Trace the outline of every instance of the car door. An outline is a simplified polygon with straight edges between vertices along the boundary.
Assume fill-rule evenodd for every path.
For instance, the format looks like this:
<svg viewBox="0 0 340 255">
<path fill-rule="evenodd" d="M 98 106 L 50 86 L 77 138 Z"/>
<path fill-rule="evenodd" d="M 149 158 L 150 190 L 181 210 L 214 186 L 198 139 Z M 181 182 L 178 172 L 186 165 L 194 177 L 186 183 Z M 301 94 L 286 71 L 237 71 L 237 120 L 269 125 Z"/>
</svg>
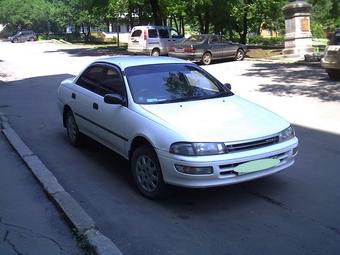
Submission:
<svg viewBox="0 0 340 255">
<path fill-rule="evenodd" d="M 209 47 L 211 52 L 212 52 L 213 59 L 222 58 L 224 47 L 224 46 L 220 40 L 220 39 L 217 35 L 213 35 L 209 37 L 208 43 Z"/>
<path fill-rule="evenodd" d="M 106 66 L 98 85 L 97 95 L 93 97 L 92 108 L 92 118 L 95 124 L 95 139 L 125 157 L 125 143 L 128 141 L 125 137 L 125 119 L 128 109 L 127 107 L 120 104 L 108 104 L 104 102 L 104 96 L 107 94 L 119 94 L 122 98 L 126 98 L 126 92 L 124 83 L 119 69 L 112 66 Z"/>
<path fill-rule="evenodd" d="M 128 40 L 128 51 L 131 52 L 141 53 L 142 51 L 146 49 L 145 41 L 146 43 L 146 41 L 144 37 L 145 30 L 144 30 L 140 28 L 134 28 L 131 33 Z"/>
<path fill-rule="evenodd" d="M 181 42 L 184 40 L 184 36 L 180 35 L 177 31 L 171 28 L 165 27 L 163 28 L 159 28 L 158 31 L 162 53 L 160 54 L 167 54 L 169 51 L 170 46 L 174 44 L 174 43 Z"/>
<path fill-rule="evenodd" d="M 170 46 L 175 43 L 179 43 L 185 40 L 185 37 L 179 33 L 179 32 L 172 28 L 168 29 L 170 30 L 170 37 L 171 41 L 170 42 Z"/>
<path fill-rule="evenodd" d="M 96 113 L 96 102 L 98 99 L 98 95 L 97 93 L 100 79 L 106 67 L 98 65 L 93 65 L 88 67 L 76 81 L 76 85 L 78 85 L 75 90 L 71 92 L 71 98 L 73 99 L 71 105 L 79 130 L 87 135 L 91 137 L 96 137 L 98 132 L 98 128 L 96 125 L 95 115 Z"/>
<path fill-rule="evenodd" d="M 224 46 L 223 49 L 223 58 L 231 58 L 235 56 L 236 55 L 236 51 L 238 47 L 231 42 L 231 41 L 224 37 L 222 37 L 222 41 Z"/>
</svg>

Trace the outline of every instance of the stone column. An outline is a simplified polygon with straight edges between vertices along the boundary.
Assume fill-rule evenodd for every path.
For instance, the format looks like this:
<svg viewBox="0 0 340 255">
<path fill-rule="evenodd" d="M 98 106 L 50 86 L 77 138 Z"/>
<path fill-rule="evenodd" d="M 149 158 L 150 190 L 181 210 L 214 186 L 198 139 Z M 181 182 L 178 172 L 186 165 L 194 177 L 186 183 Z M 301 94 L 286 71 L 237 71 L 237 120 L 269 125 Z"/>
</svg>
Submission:
<svg viewBox="0 0 340 255">
<path fill-rule="evenodd" d="M 312 5 L 307 3 L 303 0 L 296 0 L 292 1 L 282 8 L 285 18 L 285 34 L 284 38 L 285 44 L 285 48 L 282 52 L 283 57 L 288 58 L 303 58 L 305 54 L 314 52 L 314 48 L 312 46 L 312 35 L 310 29 L 310 13 Z"/>
</svg>

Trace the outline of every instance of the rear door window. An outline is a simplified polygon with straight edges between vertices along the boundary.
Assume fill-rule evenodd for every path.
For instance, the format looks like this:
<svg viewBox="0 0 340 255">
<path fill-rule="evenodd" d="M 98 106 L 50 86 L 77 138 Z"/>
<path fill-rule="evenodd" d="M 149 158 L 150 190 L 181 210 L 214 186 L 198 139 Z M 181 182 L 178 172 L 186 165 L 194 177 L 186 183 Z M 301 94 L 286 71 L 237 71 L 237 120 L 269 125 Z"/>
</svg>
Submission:
<svg viewBox="0 0 340 255">
<path fill-rule="evenodd" d="M 142 33 L 142 30 L 136 30 L 132 33 L 131 37 L 140 37 Z"/>
<path fill-rule="evenodd" d="M 158 38 L 157 30 L 155 29 L 148 29 L 148 37 L 151 38 Z"/>
</svg>

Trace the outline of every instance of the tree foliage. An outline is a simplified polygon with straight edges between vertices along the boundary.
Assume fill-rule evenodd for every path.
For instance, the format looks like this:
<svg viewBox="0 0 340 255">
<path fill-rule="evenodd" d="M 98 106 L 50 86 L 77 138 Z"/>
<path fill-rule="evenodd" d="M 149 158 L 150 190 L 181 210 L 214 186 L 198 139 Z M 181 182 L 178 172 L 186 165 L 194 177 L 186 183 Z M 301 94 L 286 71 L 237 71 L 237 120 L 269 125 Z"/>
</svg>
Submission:
<svg viewBox="0 0 340 255">
<path fill-rule="evenodd" d="M 239 38 L 242 43 L 249 32 L 260 33 L 262 29 L 269 29 L 284 33 L 284 17 L 281 9 L 290 1 L 286 0 L 166 0 L 0 0 L 0 23 L 8 25 L 14 30 L 33 29 L 38 32 L 48 34 L 49 32 L 60 33 L 68 26 L 74 26 L 74 33 L 82 32 L 85 39 L 90 41 L 91 27 L 97 27 L 102 30 L 111 23 L 123 22 L 129 26 L 153 24 L 158 25 L 169 25 L 174 27 L 182 33 L 213 33 L 224 34 L 232 38 Z M 340 0 L 306 0 L 312 4 L 311 23 L 312 33 L 321 34 L 323 30 L 327 28 L 331 30 L 340 25 Z"/>
</svg>

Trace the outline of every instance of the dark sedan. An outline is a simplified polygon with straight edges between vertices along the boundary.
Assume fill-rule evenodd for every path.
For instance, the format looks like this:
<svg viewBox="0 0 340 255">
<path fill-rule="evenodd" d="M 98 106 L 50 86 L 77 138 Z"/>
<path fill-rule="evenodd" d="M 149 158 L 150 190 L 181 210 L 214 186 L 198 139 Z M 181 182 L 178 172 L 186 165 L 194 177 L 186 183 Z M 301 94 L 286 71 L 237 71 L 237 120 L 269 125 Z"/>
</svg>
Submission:
<svg viewBox="0 0 340 255">
<path fill-rule="evenodd" d="M 182 42 L 174 44 L 170 47 L 168 55 L 171 57 L 182 58 L 180 59 L 189 60 L 195 62 L 200 62 L 206 65 L 210 64 L 212 60 L 232 58 L 236 60 L 243 60 L 247 51 L 246 45 L 234 43 L 222 36 L 210 34 L 200 34 L 191 36 Z"/>
</svg>

